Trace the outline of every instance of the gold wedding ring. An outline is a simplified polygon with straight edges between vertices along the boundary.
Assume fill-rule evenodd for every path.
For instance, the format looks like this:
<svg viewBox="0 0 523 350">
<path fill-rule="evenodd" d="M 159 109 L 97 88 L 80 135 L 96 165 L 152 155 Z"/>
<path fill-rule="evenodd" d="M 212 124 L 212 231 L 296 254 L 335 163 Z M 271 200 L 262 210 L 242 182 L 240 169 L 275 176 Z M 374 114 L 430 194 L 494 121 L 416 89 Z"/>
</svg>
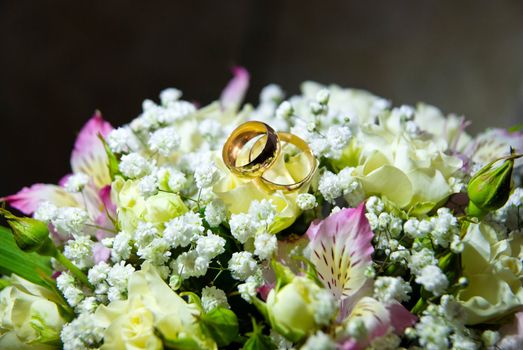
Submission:
<svg viewBox="0 0 523 350">
<path fill-rule="evenodd" d="M 271 167 L 276 160 L 280 152 L 280 143 L 276 132 L 268 125 L 262 122 L 256 121 L 249 121 L 238 126 L 231 134 L 226 141 L 222 150 L 222 157 L 227 168 L 233 173 L 238 176 L 251 178 L 260 177 L 265 171 Z M 254 141 L 259 136 L 266 141 L 262 149 L 252 160 L 250 156 L 242 164 L 241 157 L 241 153 L 243 149 L 250 141 Z"/>
<path fill-rule="evenodd" d="M 249 121 L 238 126 L 227 139 L 222 150 L 222 156 L 225 164 L 230 171 L 239 177 L 253 178 L 256 184 L 265 190 L 272 191 L 280 190 L 287 192 L 295 191 L 309 183 L 317 168 L 317 161 L 307 143 L 297 136 L 286 132 L 276 132 L 267 124 L 257 121 Z M 298 174 L 293 174 L 286 168 L 285 157 L 281 151 L 281 142 L 295 147 L 301 152 L 297 156 L 306 156 L 308 163 L 308 168 L 295 170 Z M 290 180 L 290 183 L 281 183 L 281 179 Z M 303 173 L 307 174 L 301 177 Z"/>
<path fill-rule="evenodd" d="M 317 161 L 308 144 L 301 138 L 293 134 L 285 132 L 278 132 L 279 141 L 294 145 L 297 149 L 301 151 L 308 161 L 309 168 L 305 170 L 306 174 L 297 181 L 292 183 L 278 183 L 266 177 L 267 172 L 259 176 L 256 180 L 264 187 L 272 191 L 281 190 L 285 192 L 291 192 L 297 190 L 306 184 L 308 184 L 317 169 Z M 283 158 L 280 161 L 285 162 Z"/>
</svg>

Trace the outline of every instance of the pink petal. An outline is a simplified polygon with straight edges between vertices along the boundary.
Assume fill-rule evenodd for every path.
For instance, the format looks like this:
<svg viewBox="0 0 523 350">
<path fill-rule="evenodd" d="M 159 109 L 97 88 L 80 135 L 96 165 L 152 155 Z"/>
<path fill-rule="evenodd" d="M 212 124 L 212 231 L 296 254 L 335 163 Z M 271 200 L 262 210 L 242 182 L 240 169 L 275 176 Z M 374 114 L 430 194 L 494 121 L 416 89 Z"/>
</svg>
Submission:
<svg viewBox="0 0 523 350">
<path fill-rule="evenodd" d="M 102 188 L 101 188 L 99 192 L 99 196 L 105 208 L 111 215 L 115 215 L 116 213 L 116 205 L 112 202 L 111 195 L 111 185 L 108 185 Z"/>
<path fill-rule="evenodd" d="M 516 324 L 517 322 L 518 336 L 519 334 L 522 338 L 523 336 L 523 312 L 519 312 L 515 314 Z"/>
<path fill-rule="evenodd" d="M 359 346 L 356 340 L 351 338 L 351 339 L 345 341 L 337 347 L 339 348 L 337 349 L 344 350 L 359 350 L 363 348 Z"/>
<path fill-rule="evenodd" d="M 275 286 L 275 283 L 266 283 L 257 289 L 257 291 L 260 295 L 263 301 L 266 301 L 269 293 Z"/>
<path fill-rule="evenodd" d="M 86 210 L 93 221 L 102 213 L 104 213 L 104 206 L 101 198 L 100 197 L 98 188 L 93 184 L 92 180 L 83 188 L 82 194 L 83 204 Z"/>
<path fill-rule="evenodd" d="M 68 174 L 64 176 L 59 180 L 58 185 L 62 187 L 65 187 L 66 184 L 69 179 L 73 174 Z"/>
<path fill-rule="evenodd" d="M 365 276 L 365 270 L 371 263 L 371 256 L 373 249 L 371 242 L 373 235 L 368 222 L 364 214 L 364 203 L 355 208 L 345 208 L 321 221 L 312 224 L 307 233 L 310 240 L 309 246 L 311 250 L 311 261 L 316 267 L 320 279 L 326 287 L 331 290 L 335 297 L 342 301 L 356 294 L 366 283 L 369 279 Z"/>
<path fill-rule="evenodd" d="M 511 322 L 502 326 L 499 330 L 501 338 L 496 345 L 497 349 L 506 349 L 520 348 L 523 344 L 523 310 L 515 314 Z"/>
<path fill-rule="evenodd" d="M 98 197 L 101 202 L 101 209 L 98 214 L 95 221 L 96 225 L 100 227 L 106 228 L 107 230 L 100 229 L 96 231 L 96 236 L 98 240 L 102 240 L 104 238 L 109 237 L 113 235 L 113 233 L 109 231 L 114 229 L 113 223 L 109 217 L 116 218 L 116 207 L 114 203 L 112 203 L 110 194 L 111 192 L 111 186 L 109 185 L 101 189 L 98 193 Z"/>
<path fill-rule="evenodd" d="M 317 219 L 312 222 L 311 223 L 307 231 L 306 232 L 307 237 L 312 241 L 318 234 L 319 231 L 321 227 L 322 221 L 318 219 Z"/>
<path fill-rule="evenodd" d="M 503 337 L 511 337 L 515 336 L 523 339 L 523 312 L 519 312 L 514 315 L 514 317 L 511 322 L 502 326 L 499 330 Z"/>
<path fill-rule="evenodd" d="M 354 319 L 360 319 L 365 326 L 367 336 L 357 340 L 358 346 L 353 349 L 364 349 L 376 338 L 387 334 L 391 328 L 390 313 L 385 305 L 374 298 L 368 297 L 364 297 L 357 302 L 349 316 L 349 320 Z"/>
<path fill-rule="evenodd" d="M 373 280 L 368 279 L 358 291 L 353 294 L 348 298 L 341 300 L 340 305 L 340 310 L 336 320 L 341 323 L 354 308 L 355 306 L 362 298 L 372 296 L 373 294 Z"/>
<path fill-rule="evenodd" d="M 404 330 L 409 327 L 414 325 L 417 321 L 417 317 L 408 311 L 402 304 L 398 303 L 392 303 L 387 306 L 389 311 L 390 315 L 391 324 L 397 334 L 403 334 Z"/>
<path fill-rule="evenodd" d="M 240 105 L 248 88 L 250 79 L 248 71 L 242 67 L 238 66 L 232 68 L 233 77 L 223 91 L 221 95 L 220 100 L 221 104 L 224 109 L 237 109 Z"/>
<path fill-rule="evenodd" d="M 24 187 L 21 191 L 16 194 L 1 198 L 4 200 L 10 205 L 27 215 L 31 215 L 43 201 L 48 201 L 59 207 L 70 206 L 76 207 L 81 206 L 76 196 L 66 191 L 61 187 L 56 185 L 42 184 L 35 184 L 30 187 Z"/>
<path fill-rule="evenodd" d="M 93 247 L 93 254 L 94 260 L 96 265 L 97 264 L 101 262 L 107 262 L 111 254 L 111 250 L 100 243 L 95 243 Z"/>
<path fill-rule="evenodd" d="M 385 335 L 392 330 L 400 336 L 406 328 L 415 324 L 417 317 L 413 315 L 399 303 L 395 302 L 390 304 L 384 304 L 375 299 L 368 297 L 364 297 L 357 302 L 352 312 L 349 316 L 349 319 L 354 318 L 359 318 L 364 322 L 368 336 L 359 340 L 350 339 L 341 344 L 341 348 L 354 350 L 361 349 L 365 349 L 374 339 Z"/>
<path fill-rule="evenodd" d="M 97 134 L 101 134 L 105 138 L 113 128 L 108 122 L 104 121 L 99 111 L 96 111 L 92 118 L 87 122 L 81 130 L 76 140 L 74 148 L 71 157 L 71 166 L 74 173 L 83 173 L 92 177 L 95 185 L 100 188 L 111 183 L 111 180 L 107 164 L 108 160 L 104 147 Z"/>
</svg>

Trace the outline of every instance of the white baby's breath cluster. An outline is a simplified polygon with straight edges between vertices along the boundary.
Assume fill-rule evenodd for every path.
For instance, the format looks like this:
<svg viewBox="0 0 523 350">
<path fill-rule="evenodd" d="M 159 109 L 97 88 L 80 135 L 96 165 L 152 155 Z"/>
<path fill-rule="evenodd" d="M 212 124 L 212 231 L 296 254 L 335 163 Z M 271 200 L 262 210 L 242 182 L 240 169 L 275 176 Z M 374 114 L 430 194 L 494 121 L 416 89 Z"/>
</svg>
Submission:
<svg viewBox="0 0 523 350">
<path fill-rule="evenodd" d="M 515 322 L 515 311 L 523 307 L 523 255 L 523 189 L 515 186 L 504 204 L 479 217 L 467 216 L 466 192 L 469 179 L 495 158 L 523 151 L 523 137 L 502 131 L 485 133 L 474 139 L 465 132 L 465 119 L 454 115 L 444 116 L 437 108 L 425 105 L 392 107 L 390 102 L 364 91 L 305 82 L 300 95 L 288 96 L 275 83 L 263 88 L 257 105 L 240 106 L 248 73 L 224 90 L 221 101 L 202 107 L 183 99 L 181 90 L 170 88 L 160 92 L 159 101 L 144 100 L 141 113 L 129 124 L 94 134 L 100 152 L 86 156 L 97 165 L 73 162 L 73 174 L 63 180 L 61 187 L 39 189 L 33 217 L 47 224 L 52 241 L 58 248 L 52 260 L 57 289 L 63 298 L 60 310 L 70 318 L 57 333 L 65 349 L 96 349 L 119 342 L 123 349 L 174 347 L 216 348 L 228 339 L 227 347 L 242 347 L 246 341 L 268 348 L 295 349 L 446 349 L 517 348 L 523 336 L 511 333 L 507 322 Z M 249 120 L 263 121 L 279 132 L 289 132 L 306 141 L 317 161 L 309 165 L 300 150 L 283 143 L 272 175 L 295 180 L 309 167 L 316 170 L 308 183 L 297 191 L 273 190 L 258 180 L 232 174 L 221 158 L 222 145 L 235 127 Z M 523 167 L 517 162 L 513 172 L 517 185 Z M 0 301 L 0 315 L 5 315 L 9 302 Z M 242 334 L 232 334 L 239 323 Z M 115 317 L 110 325 L 100 321 Z"/>
</svg>

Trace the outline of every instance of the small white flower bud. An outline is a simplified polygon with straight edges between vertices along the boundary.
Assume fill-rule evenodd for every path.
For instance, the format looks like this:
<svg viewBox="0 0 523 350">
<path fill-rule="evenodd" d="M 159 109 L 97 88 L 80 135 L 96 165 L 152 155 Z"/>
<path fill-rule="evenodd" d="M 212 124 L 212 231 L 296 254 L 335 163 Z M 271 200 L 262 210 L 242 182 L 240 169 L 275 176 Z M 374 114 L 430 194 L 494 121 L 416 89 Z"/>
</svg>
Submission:
<svg viewBox="0 0 523 350">
<path fill-rule="evenodd" d="M 317 115 L 324 113 L 326 111 L 326 107 L 323 105 L 319 103 L 315 102 L 311 102 L 310 105 L 310 110 L 312 114 Z"/>
<path fill-rule="evenodd" d="M 287 101 L 283 101 L 279 106 L 276 111 L 276 117 L 284 119 L 286 119 L 292 116 L 293 112 L 294 113 L 292 105 Z"/>
<path fill-rule="evenodd" d="M 458 283 L 462 288 L 466 288 L 467 287 L 469 283 L 467 278 L 465 277 L 460 277 L 458 281 Z"/>
<path fill-rule="evenodd" d="M 325 89 L 321 89 L 321 90 L 317 92 L 316 97 L 317 102 L 323 105 L 324 105 L 328 104 L 330 96 L 330 94 L 329 90 Z"/>
<path fill-rule="evenodd" d="M 317 202 L 315 196 L 311 194 L 307 193 L 301 193 L 303 194 L 299 194 L 296 198 L 296 203 L 301 210 L 309 210 L 314 208 L 317 206 Z"/>
</svg>

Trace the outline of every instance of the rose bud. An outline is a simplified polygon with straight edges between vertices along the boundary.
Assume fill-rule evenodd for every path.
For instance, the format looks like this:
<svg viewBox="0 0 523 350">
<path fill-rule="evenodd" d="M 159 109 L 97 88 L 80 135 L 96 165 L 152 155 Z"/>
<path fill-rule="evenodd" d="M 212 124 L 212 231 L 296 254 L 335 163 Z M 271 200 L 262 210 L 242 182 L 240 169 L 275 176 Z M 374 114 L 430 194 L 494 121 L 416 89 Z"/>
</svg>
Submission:
<svg viewBox="0 0 523 350">
<path fill-rule="evenodd" d="M 500 159 L 494 161 L 488 164 L 472 177 L 468 185 L 468 193 L 469 199 L 468 214 L 472 216 L 481 217 L 489 211 L 498 209 L 504 205 L 508 199 L 510 194 L 512 173 L 514 165 L 514 159 L 521 157 L 520 156 L 511 156 L 505 159 L 501 165 L 493 167 Z"/>
<path fill-rule="evenodd" d="M 56 249 L 49 236 L 48 226 L 44 223 L 38 220 L 27 217 L 18 217 L 12 214 L 7 210 L 0 208 L 0 214 L 4 216 L 12 230 L 14 239 L 17 245 L 22 251 L 29 252 L 36 252 L 42 255 L 54 256 Z"/>
</svg>

